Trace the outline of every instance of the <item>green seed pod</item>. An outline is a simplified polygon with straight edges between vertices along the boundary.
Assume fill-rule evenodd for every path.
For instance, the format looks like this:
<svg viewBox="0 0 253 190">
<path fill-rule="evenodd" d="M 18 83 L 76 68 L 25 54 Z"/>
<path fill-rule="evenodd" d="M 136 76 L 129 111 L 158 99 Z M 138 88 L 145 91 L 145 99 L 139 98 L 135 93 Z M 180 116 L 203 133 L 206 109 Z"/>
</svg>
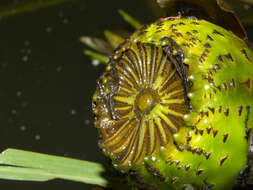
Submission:
<svg viewBox="0 0 253 190">
<path fill-rule="evenodd" d="M 211 189 L 218 190 L 231 189 L 240 171 L 246 167 L 249 144 L 249 139 L 253 125 L 252 109 L 253 105 L 253 92 L 252 88 L 253 82 L 253 54 L 245 43 L 231 32 L 209 22 L 192 18 L 169 18 L 160 20 L 137 31 L 119 47 L 115 51 L 109 62 L 105 73 L 99 78 L 97 88 L 93 98 L 93 111 L 95 115 L 95 127 L 99 130 L 100 136 L 99 146 L 112 161 L 116 168 L 126 172 L 130 170 L 134 172 L 140 186 L 146 189 L 186 189 L 191 186 L 197 189 Z"/>
</svg>

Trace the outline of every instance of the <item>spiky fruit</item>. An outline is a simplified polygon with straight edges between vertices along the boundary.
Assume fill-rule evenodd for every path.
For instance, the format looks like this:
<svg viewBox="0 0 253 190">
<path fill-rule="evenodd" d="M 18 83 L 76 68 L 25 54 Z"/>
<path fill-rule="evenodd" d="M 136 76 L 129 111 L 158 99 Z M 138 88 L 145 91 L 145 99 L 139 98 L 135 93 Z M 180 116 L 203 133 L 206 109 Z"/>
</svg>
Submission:
<svg viewBox="0 0 253 190">
<path fill-rule="evenodd" d="M 208 189 L 223 190 L 231 189 L 240 171 L 246 167 L 249 143 L 249 139 L 253 125 L 252 109 L 253 105 L 253 92 L 252 88 L 253 74 L 253 54 L 242 40 L 229 31 L 206 21 L 189 18 L 169 18 L 160 20 L 137 31 L 119 47 L 115 50 L 115 54 L 111 58 L 104 74 L 99 78 L 97 88 L 93 98 L 93 109 L 95 116 L 95 127 L 99 130 L 100 136 L 99 146 L 119 170 L 134 171 L 140 185 L 146 189 L 186 189 L 189 185 L 199 189 Z"/>
</svg>

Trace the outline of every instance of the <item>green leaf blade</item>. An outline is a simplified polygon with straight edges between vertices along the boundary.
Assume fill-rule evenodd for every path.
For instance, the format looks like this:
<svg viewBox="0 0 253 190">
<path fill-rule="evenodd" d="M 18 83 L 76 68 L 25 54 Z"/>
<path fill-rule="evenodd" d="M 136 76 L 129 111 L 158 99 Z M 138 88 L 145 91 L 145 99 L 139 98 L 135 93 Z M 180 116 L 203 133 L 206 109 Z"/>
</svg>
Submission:
<svg viewBox="0 0 253 190">
<path fill-rule="evenodd" d="M 107 181 L 101 176 L 105 171 L 104 167 L 100 164 L 86 161 L 84 161 L 68 158 L 43 154 L 13 149 L 8 149 L 0 155 L 0 164 L 11 165 L 9 166 L 4 166 L 0 167 L 0 178 L 5 179 L 25 180 L 42 181 L 50 180 L 55 178 L 59 178 L 64 179 L 76 181 L 103 186 L 107 186 Z"/>
<path fill-rule="evenodd" d="M 47 181 L 55 178 L 51 175 L 47 173 L 37 169 L 28 168 L 24 168 L 8 166 L 1 166 L 0 169 L 0 178 L 3 179 L 13 180 L 28 181 Z"/>
</svg>

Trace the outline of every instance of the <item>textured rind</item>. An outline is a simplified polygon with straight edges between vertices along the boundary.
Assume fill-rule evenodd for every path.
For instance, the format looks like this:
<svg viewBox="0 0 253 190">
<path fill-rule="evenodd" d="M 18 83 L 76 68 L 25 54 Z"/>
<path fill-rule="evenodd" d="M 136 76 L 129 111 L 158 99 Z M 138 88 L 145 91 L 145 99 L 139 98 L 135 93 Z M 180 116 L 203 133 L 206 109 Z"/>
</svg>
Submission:
<svg viewBox="0 0 253 190">
<path fill-rule="evenodd" d="M 145 157 L 142 162 L 138 162 L 128 165 L 118 165 L 118 169 L 130 169 L 136 171 L 136 175 L 141 185 L 148 189 L 184 189 L 191 184 L 198 189 L 214 189 L 218 190 L 231 189 L 238 174 L 247 165 L 247 156 L 249 144 L 249 137 L 253 123 L 252 108 L 253 110 L 253 92 L 252 88 L 253 82 L 253 54 L 244 42 L 233 34 L 233 33 L 211 23 L 205 21 L 186 18 L 176 19 L 160 20 L 136 32 L 123 44 L 117 49 L 112 60 L 116 60 L 120 58 L 125 51 L 132 48 L 138 43 L 148 46 L 152 46 L 161 47 L 164 52 L 168 54 L 168 59 L 175 64 L 178 72 L 182 80 L 187 96 L 190 101 L 188 105 L 191 110 L 184 115 L 184 124 L 178 131 L 172 134 L 172 138 L 173 142 L 152 154 Z M 115 163 L 115 154 L 110 154 L 105 149 L 105 153 L 109 155 Z M 98 95 L 94 99 L 95 104 L 94 108 L 98 108 Z M 101 113 L 97 114 L 97 120 Z"/>
</svg>

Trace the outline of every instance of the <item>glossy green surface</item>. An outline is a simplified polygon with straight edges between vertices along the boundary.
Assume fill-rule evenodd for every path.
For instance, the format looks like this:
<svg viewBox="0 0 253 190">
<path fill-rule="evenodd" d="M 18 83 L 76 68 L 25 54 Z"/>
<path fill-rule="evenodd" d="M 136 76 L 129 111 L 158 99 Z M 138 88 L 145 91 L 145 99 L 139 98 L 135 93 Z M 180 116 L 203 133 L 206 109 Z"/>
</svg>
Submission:
<svg viewBox="0 0 253 190">
<path fill-rule="evenodd" d="M 146 47 L 150 46 L 163 47 L 164 52 L 168 54 L 168 59 L 178 65 L 178 68 L 185 68 L 180 74 L 183 81 L 187 81 L 187 94 L 184 94 L 189 98 L 191 110 L 183 116 L 184 122 L 180 128 L 172 133 L 172 143 L 168 143 L 152 153 L 147 155 L 142 162 L 130 163 L 123 162 L 117 166 L 120 169 L 131 169 L 137 172 L 137 178 L 141 187 L 147 189 L 185 189 L 191 185 L 197 189 L 211 189 L 220 190 L 231 189 L 240 171 L 246 167 L 249 144 L 249 139 L 253 125 L 252 109 L 253 105 L 253 92 L 252 88 L 253 74 L 253 54 L 248 48 L 244 41 L 240 39 L 231 32 L 203 20 L 199 20 L 184 18 L 178 18 L 176 19 L 162 19 L 134 33 L 127 42 L 122 45 L 116 52 L 113 59 L 117 61 L 128 49 L 132 49 L 137 52 L 135 45 L 142 44 Z M 112 151 L 109 155 L 115 163 L 117 161 L 117 154 Z M 148 62 L 152 59 L 147 58 Z M 154 110 L 159 108 L 153 107 Z"/>
</svg>

